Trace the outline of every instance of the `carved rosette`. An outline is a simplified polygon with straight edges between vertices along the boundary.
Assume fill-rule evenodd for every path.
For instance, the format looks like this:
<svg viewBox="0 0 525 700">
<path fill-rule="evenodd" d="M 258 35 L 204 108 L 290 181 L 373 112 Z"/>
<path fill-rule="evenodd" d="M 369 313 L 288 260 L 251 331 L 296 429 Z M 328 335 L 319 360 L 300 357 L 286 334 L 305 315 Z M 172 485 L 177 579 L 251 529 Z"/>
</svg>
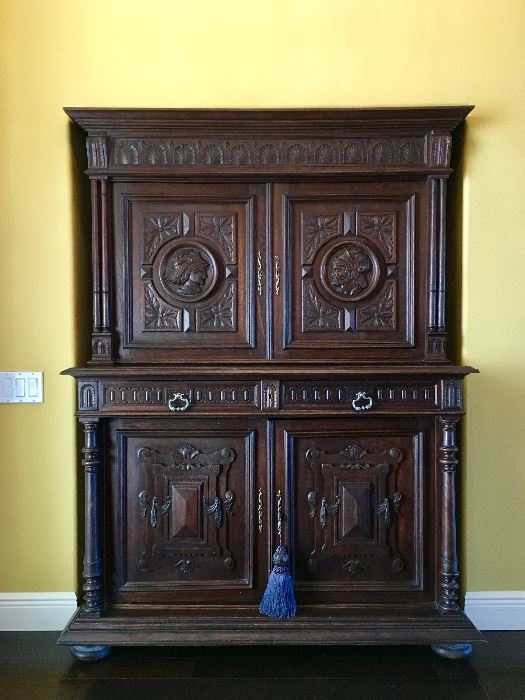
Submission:
<svg viewBox="0 0 525 700">
<path fill-rule="evenodd" d="M 164 304 L 156 293 L 152 284 L 148 284 L 144 289 L 145 296 L 144 301 L 144 328 L 148 330 L 167 330 L 174 331 L 181 330 L 181 309 Z"/>
<path fill-rule="evenodd" d="M 235 293 L 235 283 L 232 282 L 226 286 L 226 290 L 222 296 L 212 305 L 196 310 L 196 314 L 197 330 L 227 331 L 236 329 L 235 308 L 234 303 Z"/>
<path fill-rule="evenodd" d="M 197 215 L 197 234 L 202 237 L 211 239 L 221 248 L 227 261 L 232 263 L 236 263 L 236 246 L 235 217 L 232 215 L 225 216 Z"/>
<path fill-rule="evenodd" d="M 303 263 L 311 263 L 319 248 L 324 242 L 333 237 L 341 235 L 341 215 L 329 216 L 317 215 L 319 216 L 303 216 L 302 227 Z"/>
<path fill-rule="evenodd" d="M 377 330 L 394 330 L 396 326 L 395 291 L 395 287 L 394 283 L 390 282 L 385 285 L 384 289 L 378 300 L 372 304 L 363 307 L 358 311 L 357 318 L 357 328 L 360 330 L 370 329 Z"/>
<path fill-rule="evenodd" d="M 150 263 L 158 249 L 167 239 L 184 235 L 188 235 L 189 227 L 188 216 L 185 214 L 157 214 L 145 217 L 144 226 L 144 261 Z"/>
<path fill-rule="evenodd" d="M 388 262 L 395 262 L 396 258 L 396 215 L 393 213 L 386 213 L 382 214 L 359 214 L 357 230 L 358 235 L 368 238 L 376 242 L 382 250 Z"/>
<path fill-rule="evenodd" d="M 316 292 L 313 282 L 305 282 L 303 289 L 303 322 L 305 331 L 312 330 L 342 330 L 343 316 L 341 310 L 329 304 Z"/>
</svg>

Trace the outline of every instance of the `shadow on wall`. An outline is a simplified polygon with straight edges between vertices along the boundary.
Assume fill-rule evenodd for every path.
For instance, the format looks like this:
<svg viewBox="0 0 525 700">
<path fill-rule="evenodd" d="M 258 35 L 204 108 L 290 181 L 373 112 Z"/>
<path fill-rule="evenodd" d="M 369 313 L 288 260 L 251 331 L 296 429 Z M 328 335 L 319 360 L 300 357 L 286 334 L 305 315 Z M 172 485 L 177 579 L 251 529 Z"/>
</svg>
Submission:
<svg viewBox="0 0 525 700">
<path fill-rule="evenodd" d="M 73 237 L 73 265 L 74 321 L 73 325 L 74 339 L 74 361 L 76 366 L 84 364 L 89 358 L 92 318 L 92 311 L 90 303 L 92 286 L 91 271 L 91 225 L 90 202 L 90 182 L 83 173 L 87 166 L 87 159 L 85 147 L 85 133 L 70 120 L 68 126 L 70 169 L 70 188 L 72 217 L 71 224 L 71 233 Z M 84 472 L 81 461 L 81 450 L 83 443 L 82 425 L 76 423 L 77 458 L 75 468 L 77 476 L 77 487 L 75 491 L 77 522 L 77 596 L 81 594 L 83 582 L 81 574 L 84 548 Z M 70 377 L 64 377 L 64 381 L 72 382 Z"/>
<path fill-rule="evenodd" d="M 463 245 L 463 187 L 465 156 L 465 131 L 468 125 L 464 122 L 453 132 L 454 143 L 452 151 L 451 164 L 454 172 L 449 183 L 448 192 L 447 229 L 447 259 L 446 263 L 447 277 L 446 312 L 448 335 L 448 350 L 451 361 L 457 364 L 461 364 L 462 337 L 461 333 L 462 321 L 462 267 Z"/>
</svg>

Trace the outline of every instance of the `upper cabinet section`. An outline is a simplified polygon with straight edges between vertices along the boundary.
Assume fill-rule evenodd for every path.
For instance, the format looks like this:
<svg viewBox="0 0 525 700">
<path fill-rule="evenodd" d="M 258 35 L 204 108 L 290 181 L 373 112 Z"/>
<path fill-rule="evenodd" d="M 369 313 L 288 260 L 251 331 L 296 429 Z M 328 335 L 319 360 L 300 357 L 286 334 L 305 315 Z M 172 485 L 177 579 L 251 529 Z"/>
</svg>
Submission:
<svg viewBox="0 0 525 700">
<path fill-rule="evenodd" d="M 66 109 L 67 114 L 87 132 L 88 172 L 92 185 L 93 275 L 93 362 L 221 363 L 275 360 L 294 363 L 324 360 L 340 364 L 389 362 L 446 363 L 445 285 L 446 183 L 450 173 L 452 132 L 471 110 L 471 106 L 403 109 L 312 110 L 141 110 Z"/>
</svg>

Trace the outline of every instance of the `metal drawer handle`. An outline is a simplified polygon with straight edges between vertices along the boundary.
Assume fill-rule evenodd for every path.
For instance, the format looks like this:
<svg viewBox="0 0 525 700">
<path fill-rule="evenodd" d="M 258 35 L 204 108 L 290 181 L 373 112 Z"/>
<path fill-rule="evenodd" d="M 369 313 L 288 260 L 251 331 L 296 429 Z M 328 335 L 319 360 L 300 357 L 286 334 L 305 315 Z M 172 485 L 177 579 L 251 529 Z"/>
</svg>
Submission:
<svg viewBox="0 0 525 700">
<path fill-rule="evenodd" d="M 357 411 L 367 410 L 372 407 L 373 401 L 371 397 L 366 394 L 366 392 L 358 392 L 356 396 L 352 401 L 352 407 Z"/>
<path fill-rule="evenodd" d="M 185 411 L 189 408 L 190 404 L 189 397 L 181 393 L 176 393 L 168 400 L 168 406 L 171 411 L 177 412 L 181 412 Z"/>
</svg>

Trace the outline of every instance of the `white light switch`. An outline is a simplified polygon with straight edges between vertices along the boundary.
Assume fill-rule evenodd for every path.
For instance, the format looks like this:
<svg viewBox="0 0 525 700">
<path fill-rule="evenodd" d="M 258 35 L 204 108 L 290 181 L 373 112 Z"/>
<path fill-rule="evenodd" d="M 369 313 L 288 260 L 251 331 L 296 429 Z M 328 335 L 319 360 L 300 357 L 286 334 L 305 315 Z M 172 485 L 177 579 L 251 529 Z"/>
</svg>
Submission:
<svg viewBox="0 0 525 700">
<path fill-rule="evenodd" d="M 43 402 L 43 372 L 0 372 L 0 403 L 39 403 Z"/>
</svg>

